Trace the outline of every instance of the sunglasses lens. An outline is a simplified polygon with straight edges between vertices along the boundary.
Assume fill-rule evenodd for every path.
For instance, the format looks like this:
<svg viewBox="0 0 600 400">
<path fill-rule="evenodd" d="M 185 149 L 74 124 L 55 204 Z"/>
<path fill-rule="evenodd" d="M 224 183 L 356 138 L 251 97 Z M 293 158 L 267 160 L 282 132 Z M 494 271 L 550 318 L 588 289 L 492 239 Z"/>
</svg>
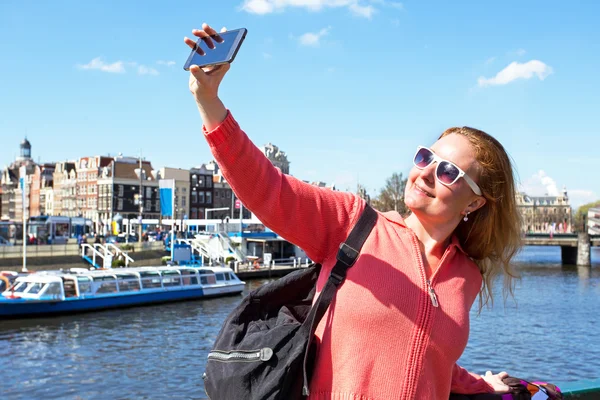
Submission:
<svg viewBox="0 0 600 400">
<path fill-rule="evenodd" d="M 414 164 L 418 167 L 420 168 L 424 168 L 431 164 L 433 160 L 433 155 L 431 151 L 425 148 L 420 148 L 422 149 L 419 149 L 415 156 L 414 160 Z"/>
<path fill-rule="evenodd" d="M 437 169 L 437 178 L 443 183 L 447 185 L 454 183 L 459 176 L 460 172 L 456 166 L 446 161 L 441 161 Z"/>
</svg>

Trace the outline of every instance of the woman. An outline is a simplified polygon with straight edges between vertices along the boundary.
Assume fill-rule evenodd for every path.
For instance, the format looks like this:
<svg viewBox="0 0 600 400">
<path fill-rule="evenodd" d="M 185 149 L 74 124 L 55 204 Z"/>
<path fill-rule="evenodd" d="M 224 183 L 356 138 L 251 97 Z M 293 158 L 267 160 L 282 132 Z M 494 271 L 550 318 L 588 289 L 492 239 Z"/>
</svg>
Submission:
<svg viewBox="0 0 600 400">
<path fill-rule="evenodd" d="M 509 388 L 501 382 L 507 373 L 479 375 L 469 373 L 456 364 L 467 343 L 469 330 L 469 311 L 477 295 L 486 302 L 492 278 L 503 271 L 510 282 L 509 262 L 519 247 L 519 223 L 510 161 L 502 146 L 486 133 L 470 128 L 450 128 L 430 148 L 418 148 L 406 187 L 405 202 L 412 213 L 405 220 L 397 212 L 379 213 L 377 223 L 317 330 L 318 353 L 310 386 L 310 399 L 448 399 L 451 392 L 462 394 L 504 392 Z M 354 194 L 321 189 L 280 173 L 246 136 L 218 97 L 218 88 L 230 65 L 224 65 L 205 70 L 192 65 L 189 84 L 203 121 L 205 137 L 224 175 L 240 199 L 265 225 L 305 250 L 311 259 L 324 265 L 316 287 L 321 290 L 335 261 L 338 246 L 345 239 L 364 208 L 365 202 Z M 204 23 L 202 30 L 194 30 L 193 34 L 211 44 L 210 36 L 218 33 Z M 195 41 L 185 37 L 184 42 L 193 49 Z"/>
</svg>

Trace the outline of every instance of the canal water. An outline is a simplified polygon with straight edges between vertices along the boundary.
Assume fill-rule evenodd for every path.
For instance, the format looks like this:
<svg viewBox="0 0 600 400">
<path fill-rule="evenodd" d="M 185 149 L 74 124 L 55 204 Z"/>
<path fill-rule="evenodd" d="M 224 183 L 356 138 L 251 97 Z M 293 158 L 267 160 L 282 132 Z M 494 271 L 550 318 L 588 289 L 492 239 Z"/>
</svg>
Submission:
<svg viewBox="0 0 600 400">
<path fill-rule="evenodd" d="M 231 297 L 34 320 L 0 321 L 0 398 L 5 399 L 194 399 L 205 398 L 202 379 L 206 357 L 224 319 L 242 296 Z M 593 268 L 564 267 L 560 265 L 560 249 L 551 247 L 528 247 L 519 255 L 516 264 L 523 277 L 515 290 L 515 299 L 504 300 L 497 294 L 494 309 L 484 309 L 478 316 L 476 304 L 472 312 L 472 326 L 469 344 L 459 363 L 467 369 L 481 374 L 490 369 L 495 373 L 505 370 L 515 376 L 563 383 L 600 378 L 600 248 L 592 249 Z M 265 281 L 250 281 L 246 291 L 260 286 Z"/>
</svg>

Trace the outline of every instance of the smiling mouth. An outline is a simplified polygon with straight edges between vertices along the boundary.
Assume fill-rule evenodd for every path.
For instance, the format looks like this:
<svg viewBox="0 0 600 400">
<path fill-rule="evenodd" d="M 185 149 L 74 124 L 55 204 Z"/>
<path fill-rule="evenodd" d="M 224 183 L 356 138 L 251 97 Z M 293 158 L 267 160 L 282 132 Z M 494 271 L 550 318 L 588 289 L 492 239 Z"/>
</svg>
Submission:
<svg viewBox="0 0 600 400">
<path fill-rule="evenodd" d="M 431 198 L 434 198 L 435 196 L 429 192 L 423 189 L 419 186 L 415 184 L 414 187 L 415 185 L 416 190 L 417 190 L 423 193 L 427 196 Z"/>
</svg>

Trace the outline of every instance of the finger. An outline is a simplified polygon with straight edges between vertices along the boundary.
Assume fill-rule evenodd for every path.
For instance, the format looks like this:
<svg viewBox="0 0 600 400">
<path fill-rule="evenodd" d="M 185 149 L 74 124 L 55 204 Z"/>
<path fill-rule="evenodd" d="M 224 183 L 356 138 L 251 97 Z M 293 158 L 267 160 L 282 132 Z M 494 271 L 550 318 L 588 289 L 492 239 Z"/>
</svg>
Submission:
<svg viewBox="0 0 600 400">
<path fill-rule="evenodd" d="M 202 56 L 206 54 L 205 53 L 201 48 L 202 47 L 198 46 L 196 42 L 189 38 L 185 37 L 184 40 L 184 41 L 188 46 L 194 50 L 200 55 Z"/>
<path fill-rule="evenodd" d="M 230 63 L 225 63 L 227 64 L 222 64 L 215 66 L 209 70 L 207 72 L 205 69 L 205 74 L 211 76 L 218 76 L 222 78 L 230 68 Z"/>
<path fill-rule="evenodd" d="M 486 377 L 491 376 L 493 375 L 491 371 L 488 370 L 485 375 Z"/>
<path fill-rule="evenodd" d="M 215 47 L 214 43 L 210 36 L 206 31 L 202 30 L 195 29 L 191 31 L 193 34 L 203 40 L 210 49 L 214 49 Z"/>
<path fill-rule="evenodd" d="M 222 37 L 211 27 L 207 24 L 205 22 L 202 26 L 203 30 L 208 34 L 210 35 L 210 37 L 214 39 L 217 43 L 221 43 L 224 41 Z"/>
<path fill-rule="evenodd" d="M 204 85 L 206 81 L 207 77 L 206 73 L 199 67 L 196 65 L 192 65 L 189 70 L 196 80 L 200 82 L 201 85 Z"/>
<path fill-rule="evenodd" d="M 510 375 L 505 371 L 503 371 L 498 374 L 498 375 L 500 379 L 504 379 L 508 377 Z"/>
</svg>

